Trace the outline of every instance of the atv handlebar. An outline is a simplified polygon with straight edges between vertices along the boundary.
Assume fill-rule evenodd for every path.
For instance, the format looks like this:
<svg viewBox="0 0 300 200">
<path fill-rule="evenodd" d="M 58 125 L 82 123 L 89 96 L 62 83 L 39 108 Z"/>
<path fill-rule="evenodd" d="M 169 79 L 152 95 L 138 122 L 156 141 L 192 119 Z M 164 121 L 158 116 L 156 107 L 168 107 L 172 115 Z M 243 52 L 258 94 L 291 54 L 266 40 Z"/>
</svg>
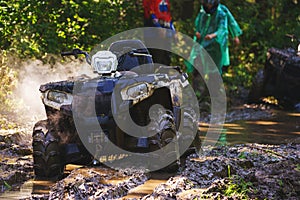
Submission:
<svg viewBox="0 0 300 200">
<path fill-rule="evenodd" d="M 300 38 L 297 38 L 296 35 L 292 34 L 286 34 L 286 37 L 290 38 L 292 42 L 297 41 L 295 42 L 300 42 Z"/>
<path fill-rule="evenodd" d="M 78 55 L 83 54 L 81 55 L 85 55 L 86 61 L 88 64 L 91 64 L 90 57 L 88 53 L 79 49 L 74 49 L 70 52 L 61 52 L 61 56 L 73 56 L 71 55 L 75 56 L 76 60 L 78 57 Z"/>
<path fill-rule="evenodd" d="M 149 54 L 148 51 L 141 49 L 123 48 L 123 51 L 117 52 L 113 52 L 119 57 L 118 60 L 121 59 L 121 56 L 127 54 L 131 56 L 146 56 L 151 57 L 153 56 Z M 61 52 L 61 56 L 75 56 L 76 60 L 80 54 L 85 55 L 86 61 L 89 64 L 91 64 L 91 59 L 88 53 L 77 48 L 71 51 L 67 52 Z"/>
<path fill-rule="evenodd" d="M 147 53 L 141 52 L 142 53 L 138 52 L 132 51 L 128 53 L 130 54 L 128 55 L 133 56 L 144 56 L 151 57 L 153 56 Z"/>
</svg>

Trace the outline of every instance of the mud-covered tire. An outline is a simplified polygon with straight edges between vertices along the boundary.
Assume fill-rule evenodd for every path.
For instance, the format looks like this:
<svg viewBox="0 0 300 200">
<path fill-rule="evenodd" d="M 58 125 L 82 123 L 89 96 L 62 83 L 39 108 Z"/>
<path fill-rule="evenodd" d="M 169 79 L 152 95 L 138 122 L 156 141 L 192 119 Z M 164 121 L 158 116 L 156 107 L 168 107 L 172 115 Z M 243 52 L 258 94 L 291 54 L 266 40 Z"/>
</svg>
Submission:
<svg viewBox="0 0 300 200">
<path fill-rule="evenodd" d="M 260 102 L 262 97 L 263 97 L 264 85 L 264 72 L 262 69 L 258 71 L 254 78 L 252 82 L 252 85 L 249 92 L 248 97 L 248 103 L 256 103 Z"/>
<path fill-rule="evenodd" d="M 194 153 L 198 154 L 201 149 L 201 145 L 200 132 L 198 125 L 198 118 L 196 113 L 192 109 L 188 109 L 186 107 L 183 111 L 183 118 L 181 122 L 181 127 L 180 125 L 179 132 L 181 133 L 181 137 L 179 139 L 179 145 L 185 147 L 189 145 L 189 149 L 180 149 L 180 151 L 182 159 L 184 159 L 189 155 Z"/>
<path fill-rule="evenodd" d="M 159 127 L 160 137 L 161 141 L 160 142 L 162 147 L 163 147 L 170 143 L 176 136 L 176 130 L 174 118 L 173 114 L 169 109 L 167 112 L 159 116 Z"/>
<path fill-rule="evenodd" d="M 33 147 L 34 172 L 37 177 L 54 178 L 59 178 L 63 174 L 64 170 L 64 165 L 62 161 L 62 158 L 59 145 L 59 140 L 55 133 L 48 128 L 48 124 L 46 120 L 39 122 L 35 124 L 32 137 L 33 137 L 32 145 Z"/>
<path fill-rule="evenodd" d="M 166 110 L 163 112 L 158 112 L 157 120 L 159 133 L 160 137 L 159 138 L 159 146 L 164 149 L 164 156 L 160 156 L 160 157 L 164 163 L 165 157 L 170 158 L 174 158 L 174 162 L 163 168 L 162 171 L 171 172 L 177 171 L 178 167 L 176 157 L 177 157 L 176 148 L 177 139 L 176 140 L 177 134 L 176 127 L 173 112 L 170 110 Z M 173 142 L 176 145 L 171 145 L 169 144 Z"/>
<path fill-rule="evenodd" d="M 179 149 L 166 149 L 167 153 L 169 152 L 173 157 L 176 151 L 176 157 L 179 158 L 180 162 L 175 161 L 168 166 L 163 169 L 163 171 L 169 171 L 167 172 L 177 171 L 181 165 L 183 165 L 187 156 L 194 153 L 198 153 L 201 149 L 201 145 L 200 134 L 198 128 L 198 123 L 196 113 L 193 111 L 188 109 L 184 109 L 183 114 L 182 123 L 179 129 L 179 132 L 176 129 L 175 121 L 174 117 L 173 112 L 169 111 L 162 115 L 159 115 L 158 119 L 160 119 L 161 137 L 161 141 L 162 147 L 166 146 L 171 142 L 175 142 L 178 148 Z M 178 133 L 181 134 L 178 139 Z M 181 147 L 188 147 L 187 149 Z"/>
</svg>

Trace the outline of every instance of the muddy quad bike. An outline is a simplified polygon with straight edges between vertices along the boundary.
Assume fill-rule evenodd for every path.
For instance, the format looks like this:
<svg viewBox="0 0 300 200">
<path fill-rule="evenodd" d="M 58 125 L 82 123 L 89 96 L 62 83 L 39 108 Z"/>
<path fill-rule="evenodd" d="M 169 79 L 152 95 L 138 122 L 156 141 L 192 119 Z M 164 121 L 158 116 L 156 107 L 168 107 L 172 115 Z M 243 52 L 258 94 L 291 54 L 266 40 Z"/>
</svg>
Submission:
<svg viewBox="0 0 300 200">
<path fill-rule="evenodd" d="M 106 155 L 100 154 L 110 148 L 107 144 L 112 143 L 119 148 L 124 150 L 143 154 L 157 150 L 171 143 L 176 143 L 174 151 L 178 159 L 178 152 L 182 155 L 187 153 L 198 152 L 200 148 L 200 140 L 198 130 L 198 123 L 199 115 L 192 107 L 198 104 L 192 98 L 187 101 L 182 101 L 183 90 L 189 86 L 186 74 L 181 71 L 179 67 L 161 66 L 155 68 L 151 56 L 143 43 L 139 40 L 123 40 L 112 43 L 107 51 L 99 51 L 91 56 L 86 52 L 76 49 L 70 52 L 63 52 L 62 56 L 72 55 L 76 57 L 81 54 L 85 55 L 87 61 L 92 67 L 96 74 L 94 78 L 83 76 L 59 82 L 52 82 L 39 86 L 48 119 L 36 123 L 33 130 L 33 147 L 34 169 L 35 175 L 39 177 L 59 177 L 63 174 L 65 165 L 70 163 L 87 165 L 99 159 Z M 135 124 L 142 128 L 147 126 L 151 136 L 132 136 L 123 128 L 124 124 L 120 123 L 120 119 L 126 119 L 131 118 Z M 181 148 L 185 141 L 191 141 L 188 149 Z M 137 68 L 137 66 L 146 66 L 146 68 Z M 117 151 L 110 154 L 118 154 Z"/>
<path fill-rule="evenodd" d="M 298 92 L 300 87 L 300 39 L 298 39 L 293 35 L 286 35 L 292 39 L 292 41 L 297 43 L 298 49 L 296 46 L 283 49 L 273 48 L 268 49 L 266 62 L 263 70 L 258 71 L 257 75 L 254 78 L 252 86 L 249 93 L 249 103 L 255 103 L 260 102 L 264 97 L 268 97 L 273 96 L 278 100 L 279 104 L 286 108 L 291 108 L 300 102 L 300 93 Z"/>
</svg>

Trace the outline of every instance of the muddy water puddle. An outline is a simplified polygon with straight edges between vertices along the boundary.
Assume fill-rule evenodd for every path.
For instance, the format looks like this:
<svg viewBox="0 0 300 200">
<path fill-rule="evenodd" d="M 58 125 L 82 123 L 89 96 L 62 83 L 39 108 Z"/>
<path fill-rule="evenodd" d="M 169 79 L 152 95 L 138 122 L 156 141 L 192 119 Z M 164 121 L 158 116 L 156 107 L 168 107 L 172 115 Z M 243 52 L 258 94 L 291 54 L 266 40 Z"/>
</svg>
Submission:
<svg viewBox="0 0 300 200">
<path fill-rule="evenodd" d="M 161 184 L 162 184 L 166 183 L 169 178 L 175 175 L 175 173 L 172 173 L 154 172 L 150 174 L 149 175 L 149 179 L 144 182 L 144 183 L 130 190 L 129 191 L 127 195 L 121 198 L 119 198 L 119 200 L 134 199 L 139 199 L 143 197 L 152 193 L 155 189 L 155 188 Z"/>
<path fill-rule="evenodd" d="M 135 178 L 140 179 L 135 185 L 130 181 L 134 176 L 127 175 L 123 176 L 122 172 L 118 172 L 109 168 L 104 167 L 100 167 L 90 168 L 81 166 L 73 165 L 67 165 L 65 172 L 65 178 L 58 182 L 56 181 L 31 179 L 22 184 L 21 186 L 11 191 L 7 191 L 1 195 L 0 194 L 0 199 L 10 200 L 15 200 L 20 199 L 24 200 L 31 199 L 56 199 L 55 197 L 57 189 L 64 188 L 73 188 L 68 186 L 73 184 L 80 179 L 77 177 L 89 177 L 91 172 L 102 177 L 98 181 L 92 180 L 98 184 L 106 186 L 111 190 L 117 190 L 113 192 L 115 194 L 121 191 L 121 194 L 124 187 L 117 187 L 123 184 L 128 190 L 124 192 L 124 196 L 116 194 L 117 198 L 113 197 L 111 198 L 120 200 L 131 199 L 138 199 L 152 193 L 155 188 L 159 185 L 164 183 L 171 177 L 175 175 L 175 173 L 158 172 L 154 172 L 146 175 L 142 174 L 139 178 L 135 177 Z M 64 191 L 65 194 L 64 199 L 75 199 L 79 196 L 69 196 L 70 191 Z M 133 187 L 129 189 L 128 185 L 132 185 Z M 56 184 L 60 182 L 63 182 L 63 184 Z M 60 198 L 63 196 L 60 192 Z M 51 197 L 51 192 L 53 193 Z M 88 182 L 85 183 L 89 184 Z"/>
<path fill-rule="evenodd" d="M 218 144 L 225 145 L 242 144 L 249 143 L 272 144 L 300 143 L 300 113 L 286 112 L 278 111 L 274 111 L 271 116 L 266 118 L 256 117 L 258 119 L 241 120 L 226 122 L 221 130 L 220 129 L 221 134 L 219 138 Z M 205 133 L 208 129 L 209 125 L 208 123 L 200 123 L 200 130 Z"/>
<path fill-rule="evenodd" d="M 218 143 L 222 145 L 229 145 L 250 143 L 273 144 L 300 143 L 300 113 L 275 111 L 270 115 L 266 116 L 265 113 L 254 112 L 238 113 L 233 113 L 226 121 L 221 132 Z M 127 188 L 122 186 L 130 177 L 113 175 L 116 171 L 106 169 L 96 168 L 91 171 L 95 171 L 97 176 L 101 176 L 101 179 L 98 184 L 107 185 L 113 189 L 111 190 L 123 190 L 124 196 L 116 199 L 139 199 L 153 192 L 157 186 L 167 182 L 170 177 L 174 175 L 165 173 L 159 174 L 153 174 L 144 179 L 138 180 L 131 184 L 136 184 L 131 188 Z M 0 195 L 0 199 L 31 199 L 35 198 L 40 199 L 48 199 L 50 190 L 59 182 L 55 181 L 39 180 L 30 179 L 21 185 L 10 190 Z M 88 168 L 84 168 L 83 166 L 71 165 L 67 165 L 65 172 L 65 178 L 74 171 L 85 176 Z M 208 128 L 209 124 L 204 122 L 200 124 L 200 129 L 202 133 L 206 132 Z M 112 187 L 117 185 L 121 185 L 120 188 Z M 71 178 L 69 182 L 73 182 Z M 138 177 L 132 177 L 135 179 Z M 123 194 L 119 194 L 120 197 Z M 69 198 L 66 195 L 65 198 Z"/>
<path fill-rule="evenodd" d="M 155 188 L 160 184 L 162 184 L 166 182 L 166 180 L 150 179 L 143 184 L 129 191 L 129 193 L 124 197 L 120 198 L 120 200 L 130 199 L 137 198 L 141 198 L 147 195 L 152 193 Z"/>
<path fill-rule="evenodd" d="M 50 187 L 54 184 L 56 183 L 52 181 L 38 181 L 31 179 L 27 181 L 17 190 L 15 192 L 14 190 L 10 191 L 7 191 L 1 195 L 0 194 L 0 199 L 11 200 L 27 199 L 31 199 L 32 196 L 37 195 L 47 195 L 49 192 Z"/>
<path fill-rule="evenodd" d="M 0 199 L 7 200 L 31 199 L 33 197 L 41 197 L 45 196 L 45 198 L 48 196 L 50 189 L 56 182 L 56 181 L 37 179 L 29 179 L 29 180 L 12 190 L 7 191 L 2 194 L 0 194 Z M 64 176 L 67 176 L 72 171 L 75 169 L 82 167 L 83 166 L 75 165 L 67 165 L 66 167 Z"/>
</svg>

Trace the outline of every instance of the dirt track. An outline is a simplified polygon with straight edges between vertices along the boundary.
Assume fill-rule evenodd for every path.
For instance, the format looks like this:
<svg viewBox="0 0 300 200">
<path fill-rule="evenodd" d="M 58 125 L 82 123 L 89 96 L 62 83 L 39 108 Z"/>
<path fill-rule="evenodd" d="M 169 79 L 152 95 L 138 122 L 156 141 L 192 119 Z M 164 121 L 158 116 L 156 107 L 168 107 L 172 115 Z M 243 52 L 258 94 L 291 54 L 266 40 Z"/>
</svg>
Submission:
<svg viewBox="0 0 300 200">
<path fill-rule="evenodd" d="M 4 193 L 0 198 L 8 199 L 18 196 L 13 199 L 144 199 L 193 199 L 197 198 L 218 199 L 241 199 L 246 197 L 252 199 L 261 199 L 265 198 L 272 199 L 297 199 L 300 193 L 300 184 L 299 180 L 300 176 L 300 145 L 295 144 L 285 145 L 266 145 L 251 144 L 247 145 L 236 145 L 229 147 L 217 147 L 204 149 L 203 154 L 199 157 L 195 155 L 188 159 L 184 168 L 177 172 L 172 174 L 164 172 L 148 173 L 126 169 L 119 171 L 112 170 L 103 166 L 93 167 L 88 167 L 68 165 L 65 173 L 65 177 L 59 181 L 33 180 L 31 157 L 20 157 L 14 165 L 13 169 L 8 163 L 1 163 L 2 173 L 4 168 L 15 178 L 5 179 L 6 184 L 11 184 L 11 188 L 5 188 L 12 190 L 17 190 Z M 28 178 L 31 185 L 30 191 L 25 195 L 19 192 L 18 189 Z M 2 187 L 8 187 L 3 181 L 4 176 L 1 176 Z M 232 189 L 237 193 L 230 192 Z M 16 173 L 12 173 L 15 169 Z"/>
<path fill-rule="evenodd" d="M 194 155 L 187 160 L 185 166 L 175 173 L 160 172 L 148 173 L 127 169 L 117 171 L 101 166 L 94 167 L 67 165 L 64 178 L 58 181 L 40 180 L 34 179 L 31 144 L 31 129 L 15 129 L 11 130 L 1 130 L 0 139 L 0 193 L 0 199 L 125 199 L 197 199 L 240 199 L 244 198 L 255 199 L 297 199 L 300 195 L 300 150 L 299 139 L 287 142 L 283 140 L 281 145 L 239 144 L 228 146 L 208 147 L 204 148 L 200 156 Z M 244 115 L 241 111 L 238 116 Z"/>
</svg>

